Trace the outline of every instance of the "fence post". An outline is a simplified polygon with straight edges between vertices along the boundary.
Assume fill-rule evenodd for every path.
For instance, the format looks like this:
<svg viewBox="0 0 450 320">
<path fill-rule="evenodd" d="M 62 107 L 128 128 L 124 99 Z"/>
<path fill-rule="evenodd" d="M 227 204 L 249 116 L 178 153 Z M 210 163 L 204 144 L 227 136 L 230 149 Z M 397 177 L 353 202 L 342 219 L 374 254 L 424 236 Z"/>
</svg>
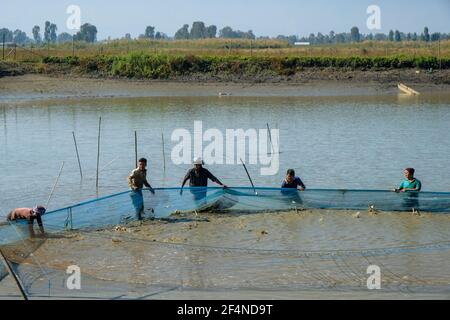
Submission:
<svg viewBox="0 0 450 320">
<path fill-rule="evenodd" d="M 98 193 L 99 181 L 99 167 L 100 149 L 100 145 L 101 127 L 101 117 L 99 117 L 98 137 L 98 147 L 97 158 L 96 183 L 96 189 Z"/>
<path fill-rule="evenodd" d="M 70 220 L 70 229 L 72 232 L 73 228 L 73 224 L 72 213 L 72 208 L 69 208 Z"/>
<path fill-rule="evenodd" d="M 3 61 L 5 58 L 5 34 L 3 34 Z"/>
<path fill-rule="evenodd" d="M 137 169 L 138 163 L 138 158 L 137 143 L 137 131 L 134 132 L 135 142 L 135 166 Z"/>
<path fill-rule="evenodd" d="M 16 59 L 16 53 L 17 45 L 18 44 L 14 43 L 14 62 Z"/>
<path fill-rule="evenodd" d="M 442 69 L 441 56 L 441 42 L 439 37 L 438 44 L 438 48 L 439 62 L 439 66 L 440 70 Z"/>
</svg>

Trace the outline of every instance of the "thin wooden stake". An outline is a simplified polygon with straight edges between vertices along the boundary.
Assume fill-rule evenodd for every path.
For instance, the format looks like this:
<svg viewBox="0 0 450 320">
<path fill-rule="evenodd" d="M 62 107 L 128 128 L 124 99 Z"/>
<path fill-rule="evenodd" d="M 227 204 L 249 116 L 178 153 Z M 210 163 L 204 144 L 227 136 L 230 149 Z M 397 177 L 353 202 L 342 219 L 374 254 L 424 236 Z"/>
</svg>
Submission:
<svg viewBox="0 0 450 320">
<path fill-rule="evenodd" d="M 138 159 L 137 144 L 137 131 L 134 132 L 135 138 L 135 166 L 137 169 L 138 163 Z"/>
<path fill-rule="evenodd" d="M 165 153 L 165 149 L 164 134 L 162 132 L 162 144 L 163 160 L 164 172 L 166 172 L 166 164 Z"/>
<path fill-rule="evenodd" d="M 268 122 L 267 124 L 268 134 L 271 146 L 271 153 L 275 152 L 274 151 L 274 147 L 273 145 L 272 138 L 270 128 Z"/>
<path fill-rule="evenodd" d="M 96 183 L 96 188 L 98 192 L 99 180 L 99 166 L 100 148 L 100 144 L 101 126 L 101 117 L 99 117 L 99 121 L 98 138 L 98 147 L 97 162 L 97 166 Z"/>
<path fill-rule="evenodd" d="M 75 133 L 73 132 L 72 131 L 74 143 L 76 151 L 77 158 L 79 166 L 80 174 L 82 180 L 83 177 L 81 165 L 79 154 L 77 146 L 76 138 L 75 137 Z"/>
<path fill-rule="evenodd" d="M 48 208 L 48 206 L 50 202 L 52 196 L 56 187 L 62 172 L 64 165 L 64 161 L 63 161 L 57 177 L 50 194 L 47 201 L 45 208 Z"/>
<path fill-rule="evenodd" d="M 245 170 L 251 184 L 254 191 L 255 195 L 259 195 L 258 194 L 256 190 L 250 175 L 245 164 L 241 158 L 240 159 L 240 160 Z"/>
</svg>

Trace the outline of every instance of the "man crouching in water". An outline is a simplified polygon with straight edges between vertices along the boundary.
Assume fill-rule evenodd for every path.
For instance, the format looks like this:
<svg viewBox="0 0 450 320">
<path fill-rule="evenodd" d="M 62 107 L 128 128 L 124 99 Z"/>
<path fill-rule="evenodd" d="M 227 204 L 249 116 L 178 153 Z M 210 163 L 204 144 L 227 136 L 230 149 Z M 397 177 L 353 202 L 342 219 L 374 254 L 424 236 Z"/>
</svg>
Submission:
<svg viewBox="0 0 450 320">
<path fill-rule="evenodd" d="M 46 210 L 43 206 L 36 206 L 33 208 L 19 208 L 15 209 L 8 214 L 7 219 L 9 221 L 13 221 L 26 220 L 28 225 L 29 234 L 32 239 L 36 236 L 33 228 L 34 220 L 37 220 L 40 230 L 42 238 L 45 234 L 41 215 L 45 214 Z"/>
</svg>

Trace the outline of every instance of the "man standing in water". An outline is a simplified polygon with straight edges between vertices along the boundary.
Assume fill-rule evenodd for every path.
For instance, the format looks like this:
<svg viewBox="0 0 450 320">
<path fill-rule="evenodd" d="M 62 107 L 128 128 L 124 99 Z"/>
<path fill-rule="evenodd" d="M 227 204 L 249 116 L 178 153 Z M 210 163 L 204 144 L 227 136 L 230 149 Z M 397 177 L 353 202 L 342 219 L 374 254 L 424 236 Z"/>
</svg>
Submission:
<svg viewBox="0 0 450 320">
<path fill-rule="evenodd" d="M 130 194 L 132 201 L 133 205 L 135 209 L 138 220 L 142 220 L 142 215 L 144 211 L 144 205 L 143 196 L 142 192 L 143 186 L 148 187 L 153 195 L 155 192 L 147 180 L 147 172 L 146 168 L 147 164 L 147 160 L 144 158 L 140 158 L 138 164 L 138 168 L 134 169 L 131 173 L 128 178 L 128 184 L 132 190 Z"/>
<path fill-rule="evenodd" d="M 208 170 L 203 167 L 203 160 L 199 157 L 194 159 L 194 168 L 190 169 L 185 176 L 182 183 L 180 194 L 182 194 L 184 185 L 186 184 L 187 180 L 189 180 L 189 187 L 204 187 L 204 189 L 200 188 L 201 189 L 191 190 L 194 195 L 194 200 L 200 200 L 206 197 L 206 188 L 208 184 L 208 179 L 226 188 L 228 187 L 221 182 Z"/>
<path fill-rule="evenodd" d="M 295 175 L 295 171 L 292 169 L 288 169 L 287 172 L 286 177 L 282 184 L 281 188 L 286 189 L 299 189 L 303 191 L 307 188 L 299 177 Z"/>
<path fill-rule="evenodd" d="M 400 185 L 398 189 L 394 189 L 395 192 L 405 192 L 414 191 L 418 192 L 421 191 L 421 187 L 422 187 L 420 180 L 419 180 L 414 177 L 415 169 L 413 168 L 406 168 L 404 171 L 404 175 L 406 178 Z"/>
<path fill-rule="evenodd" d="M 7 217 L 7 221 L 15 221 L 26 220 L 27 222 L 29 234 L 31 238 L 35 237 L 34 227 L 33 229 L 34 220 L 37 220 L 40 230 L 42 236 L 46 235 L 45 234 L 41 216 L 47 212 L 45 208 L 41 206 L 36 206 L 33 208 L 18 208 L 10 212 Z"/>
<path fill-rule="evenodd" d="M 285 196 L 287 196 L 286 199 L 287 201 L 288 199 L 291 204 L 293 203 L 300 204 L 300 206 L 303 202 L 302 199 L 297 191 L 297 190 L 304 191 L 305 191 L 306 187 L 302 181 L 299 177 L 295 175 L 295 171 L 292 169 L 288 169 L 287 171 L 285 180 L 283 182 L 281 187 L 282 189 L 281 193 Z"/>
<path fill-rule="evenodd" d="M 406 178 L 400 185 L 398 189 L 394 189 L 395 192 L 405 193 L 403 199 L 403 208 L 406 210 L 413 210 L 420 208 L 418 192 L 420 192 L 422 186 L 420 181 L 414 177 L 415 169 L 411 168 L 407 168 L 403 171 Z"/>
</svg>

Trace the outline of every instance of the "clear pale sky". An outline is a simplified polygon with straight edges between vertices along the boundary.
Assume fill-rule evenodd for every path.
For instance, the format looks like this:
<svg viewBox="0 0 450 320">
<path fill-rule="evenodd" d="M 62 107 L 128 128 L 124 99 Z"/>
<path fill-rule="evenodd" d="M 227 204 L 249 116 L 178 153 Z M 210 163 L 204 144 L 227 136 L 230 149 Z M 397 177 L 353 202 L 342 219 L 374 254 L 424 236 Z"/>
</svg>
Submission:
<svg viewBox="0 0 450 320">
<path fill-rule="evenodd" d="M 127 32 L 135 37 L 144 32 L 146 25 L 156 26 L 156 30 L 164 32 L 171 36 L 185 23 L 191 25 L 193 21 L 204 21 L 207 25 L 214 24 L 220 29 L 228 25 L 235 29 L 246 31 L 251 30 L 258 36 L 275 36 L 279 34 L 304 36 L 318 32 L 327 33 L 331 30 L 338 32 L 349 32 L 352 26 L 359 26 L 361 33 L 370 33 L 366 26 L 367 15 L 366 10 L 369 5 L 378 5 L 381 9 L 381 30 L 373 31 L 386 33 L 391 29 L 397 29 L 404 32 L 422 32 L 424 26 L 428 26 L 431 32 L 441 32 L 450 33 L 450 0 L 331 0 L 327 1 L 321 0 L 225 0 L 146 0 L 109 1 L 105 0 L 42 0 L 38 1 L 26 0 L 0 0 L 0 27 L 24 30 L 31 38 L 31 30 L 34 25 L 40 25 L 42 30 L 46 19 L 58 25 L 58 33 L 71 31 L 66 28 L 67 17 L 66 8 L 73 3 L 81 8 L 82 23 L 88 22 L 98 26 L 98 39 L 123 37 Z"/>
</svg>

